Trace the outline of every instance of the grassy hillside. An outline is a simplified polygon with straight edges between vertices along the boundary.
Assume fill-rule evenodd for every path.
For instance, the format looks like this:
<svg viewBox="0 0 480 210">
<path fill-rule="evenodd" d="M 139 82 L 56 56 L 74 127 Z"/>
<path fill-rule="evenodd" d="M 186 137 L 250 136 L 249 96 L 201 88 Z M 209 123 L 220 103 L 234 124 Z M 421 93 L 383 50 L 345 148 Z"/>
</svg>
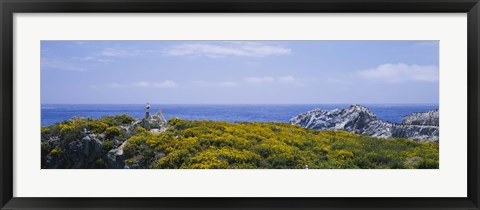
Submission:
<svg viewBox="0 0 480 210">
<path fill-rule="evenodd" d="M 306 164 L 311 168 L 438 168 L 438 143 L 422 143 L 404 139 L 380 139 L 357 135 L 341 131 L 315 131 L 283 123 L 241 123 L 235 124 L 224 122 L 202 121 L 190 121 L 173 119 L 168 122 L 172 127 L 162 134 L 154 135 L 147 131 L 140 132 L 129 139 L 125 151 L 128 157 L 127 162 L 145 161 L 152 168 L 291 168 L 304 168 Z M 154 151 L 166 154 L 163 158 L 152 161 L 148 155 Z"/>
<path fill-rule="evenodd" d="M 341 131 L 317 131 L 283 123 L 234 123 L 207 121 L 190 121 L 178 119 L 172 119 L 168 122 L 170 126 L 164 133 L 154 134 L 139 126 L 128 134 L 122 130 L 121 123 L 130 119 L 108 121 L 104 119 L 81 122 L 100 134 L 105 148 L 105 142 L 118 142 L 122 138 L 128 139 L 123 148 L 124 152 L 123 156 L 125 164 L 139 168 L 152 168 L 171 169 L 175 168 L 190 169 L 254 169 L 258 168 L 269 169 L 301 169 L 308 165 L 310 169 L 319 168 L 338 169 L 347 168 L 439 168 L 439 144 L 434 142 L 417 142 L 405 139 L 382 139 L 353 134 Z M 61 135 L 68 137 L 68 133 L 75 129 L 68 125 L 60 123 L 42 129 L 42 137 L 48 137 L 47 132 L 60 128 Z M 44 153 L 48 155 L 61 152 L 52 147 L 44 149 Z M 77 123 L 78 128 L 85 127 Z M 111 143 L 108 149 L 113 148 Z"/>
</svg>

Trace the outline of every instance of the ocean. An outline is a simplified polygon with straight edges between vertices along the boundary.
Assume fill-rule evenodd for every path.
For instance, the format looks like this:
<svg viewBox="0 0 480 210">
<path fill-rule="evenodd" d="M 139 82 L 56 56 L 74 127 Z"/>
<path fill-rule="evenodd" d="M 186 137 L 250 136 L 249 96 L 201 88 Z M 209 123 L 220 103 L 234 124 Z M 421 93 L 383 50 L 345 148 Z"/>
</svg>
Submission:
<svg viewBox="0 0 480 210">
<path fill-rule="evenodd" d="M 165 118 L 169 119 L 175 117 L 190 120 L 207 120 L 237 122 L 250 122 L 254 121 L 259 122 L 289 122 L 290 119 L 301 113 L 318 108 L 328 110 L 339 108 L 348 108 L 351 104 L 317 104 L 295 105 L 196 105 L 152 104 L 150 113 L 154 114 L 157 110 L 161 110 Z M 143 118 L 145 114 L 145 104 L 43 104 L 41 107 L 41 125 L 46 126 L 69 119 L 75 116 L 79 116 L 97 118 L 104 116 L 110 116 L 120 114 L 127 114 L 136 118 Z M 420 112 L 438 109 L 438 104 L 367 104 L 363 106 L 367 106 L 379 119 L 400 124 L 403 116 L 416 112 Z"/>
</svg>

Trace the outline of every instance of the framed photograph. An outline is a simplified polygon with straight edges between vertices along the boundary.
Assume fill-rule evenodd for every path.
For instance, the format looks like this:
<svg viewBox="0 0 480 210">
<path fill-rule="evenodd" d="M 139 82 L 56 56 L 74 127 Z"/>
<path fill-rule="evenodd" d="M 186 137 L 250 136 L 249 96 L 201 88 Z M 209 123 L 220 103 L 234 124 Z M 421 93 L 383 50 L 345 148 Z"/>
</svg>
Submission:
<svg viewBox="0 0 480 210">
<path fill-rule="evenodd" d="M 1 66 L 1 145 L 0 159 L 1 209 L 275 209 L 372 209 L 479 209 L 479 146 L 478 142 L 479 46 L 479 0 L 385 1 L 264 1 L 162 1 L 99 0 L 89 1 L 1 1 Z"/>
</svg>

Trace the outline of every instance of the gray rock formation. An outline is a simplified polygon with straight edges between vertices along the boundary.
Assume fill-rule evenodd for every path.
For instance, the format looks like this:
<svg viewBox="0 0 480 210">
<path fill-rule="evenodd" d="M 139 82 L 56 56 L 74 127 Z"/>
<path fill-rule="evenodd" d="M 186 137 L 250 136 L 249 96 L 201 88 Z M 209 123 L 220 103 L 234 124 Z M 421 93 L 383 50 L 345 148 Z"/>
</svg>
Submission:
<svg viewBox="0 0 480 210">
<path fill-rule="evenodd" d="M 115 148 L 109 151 L 108 152 L 104 157 L 105 161 L 106 159 L 107 168 L 114 169 L 121 169 L 125 167 L 124 158 L 124 152 L 123 150 L 127 142 L 128 141 L 124 141 L 118 148 Z"/>
<path fill-rule="evenodd" d="M 162 132 L 168 128 L 168 126 L 167 122 L 164 117 L 161 111 L 156 111 L 158 112 L 154 115 L 146 118 L 140 119 L 133 123 L 128 130 L 134 131 L 135 127 L 140 126 L 148 130 L 159 129 L 157 130 Z"/>
<path fill-rule="evenodd" d="M 95 162 L 98 158 L 102 156 L 102 142 L 97 139 L 95 135 L 87 135 L 82 139 L 73 141 L 69 143 L 62 148 L 63 154 L 62 156 L 54 157 L 50 157 L 46 161 L 46 168 L 74 168 L 78 169 L 87 168 L 95 168 Z"/>
<path fill-rule="evenodd" d="M 67 139 L 60 131 L 58 127 L 50 128 L 54 131 L 47 133 L 42 133 L 41 154 L 42 168 L 56 169 L 57 168 L 73 168 L 77 169 L 90 168 L 112 168 L 116 169 L 123 168 L 141 168 L 142 164 L 125 165 L 124 148 L 131 136 L 135 134 L 135 128 L 138 126 L 143 127 L 153 133 L 158 134 L 163 132 L 168 128 L 168 124 L 160 111 L 155 114 L 155 115 L 117 126 L 120 130 L 120 134 L 113 136 L 106 136 L 106 131 L 95 133 L 85 128 L 74 128 L 71 132 L 66 134 L 68 137 Z M 76 117 L 71 119 L 72 121 L 77 120 L 92 120 L 89 118 L 82 118 Z M 153 154 L 157 156 L 165 154 Z"/>
<path fill-rule="evenodd" d="M 168 124 L 160 110 L 155 115 L 140 119 L 134 122 L 129 126 L 124 127 L 126 131 L 133 135 L 136 127 L 140 126 L 146 129 L 155 134 L 158 134 L 163 132 L 168 128 Z M 120 146 L 109 151 L 103 158 L 106 160 L 107 168 L 122 169 L 120 168 L 128 169 L 143 168 L 139 164 L 135 162 L 134 164 L 130 165 L 125 164 L 124 152 L 123 150 L 127 142 L 126 139 Z"/>
<path fill-rule="evenodd" d="M 318 130 L 342 130 L 358 134 L 368 135 L 369 136 L 383 138 L 405 138 L 417 141 L 438 141 L 439 131 L 439 127 L 435 125 L 398 124 L 379 120 L 376 117 L 368 108 L 360 105 L 353 105 L 346 109 L 324 110 L 317 109 L 303 113 L 291 119 L 289 123 L 306 128 Z M 423 119 L 421 120 L 412 120 L 415 122 L 434 122 L 434 119 L 429 119 L 430 114 L 424 114 L 416 113 L 419 117 L 409 117 L 412 119 Z M 438 113 L 432 112 L 431 117 L 436 118 L 438 123 Z M 404 119 L 404 121 L 409 122 L 409 121 Z"/>
<path fill-rule="evenodd" d="M 413 113 L 404 117 L 402 121 L 402 124 L 416 125 L 428 125 L 439 126 L 439 111 L 437 110 L 431 110 L 433 111 L 423 112 Z"/>
</svg>

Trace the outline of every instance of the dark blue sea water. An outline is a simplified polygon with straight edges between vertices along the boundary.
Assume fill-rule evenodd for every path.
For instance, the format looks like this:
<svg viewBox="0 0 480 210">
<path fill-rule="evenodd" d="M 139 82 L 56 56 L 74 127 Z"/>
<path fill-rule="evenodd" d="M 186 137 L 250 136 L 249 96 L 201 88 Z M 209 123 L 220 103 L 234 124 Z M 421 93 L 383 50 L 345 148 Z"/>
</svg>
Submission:
<svg viewBox="0 0 480 210">
<path fill-rule="evenodd" d="M 346 108 L 350 106 L 349 104 L 318 104 L 296 105 L 170 105 L 151 105 L 151 113 L 153 114 L 160 108 L 167 119 L 178 117 L 182 119 L 195 120 L 210 120 L 236 122 L 249 121 L 266 122 L 270 121 L 277 122 L 287 122 L 293 117 L 301 113 L 317 108 L 328 110 L 338 108 Z M 103 104 L 89 105 L 83 104 L 79 105 L 63 104 L 44 104 L 41 108 L 41 122 L 42 126 L 46 126 L 69 119 L 74 116 L 80 116 L 98 118 L 105 116 L 110 116 L 120 114 L 127 114 L 136 118 L 140 118 L 144 117 L 144 104 L 114 104 L 109 105 Z M 383 105 L 368 104 L 363 106 L 367 106 L 379 119 L 397 123 L 401 122 L 403 116 L 416 112 L 420 112 L 438 109 L 438 105 L 434 104 L 396 105 Z"/>
</svg>

